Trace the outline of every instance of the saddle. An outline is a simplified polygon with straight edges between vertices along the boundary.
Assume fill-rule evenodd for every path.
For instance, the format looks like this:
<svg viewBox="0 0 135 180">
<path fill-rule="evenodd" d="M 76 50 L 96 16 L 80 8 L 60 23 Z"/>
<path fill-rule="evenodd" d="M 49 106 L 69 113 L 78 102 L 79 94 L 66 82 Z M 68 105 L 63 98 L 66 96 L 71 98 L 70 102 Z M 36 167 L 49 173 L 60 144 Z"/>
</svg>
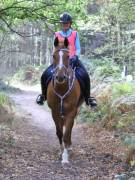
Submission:
<svg viewBox="0 0 135 180">
<path fill-rule="evenodd" d="M 85 91 L 87 87 L 86 86 L 86 82 L 87 76 L 84 66 L 83 66 L 78 58 L 78 56 L 75 56 L 71 58 L 70 61 L 71 62 L 70 65 L 72 68 L 73 69 L 75 70 L 75 75 L 78 80 L 80 84 L 81 90 L 81 96 L 83 97 L 85 96 L 85 92 L 87 91 Z M 53 66 L 51 65 L 44 77 L 45 81 L 44 80 L 46 88 L 47 90 L 48 85 L 52 78 L 53 74 Z"/>
<path fill-rule="evenodd" d="M 81 96 L 84 96 L 85 92 L 85 87 L 86 89 L 85 84 L 85 77 L 83 76 L 84 74 L 83 69 L 79 67 L 76 67 L 75 70 L 75 75 L 77 79 L 79 82 L 81 89 Z M 48 77 L 47 77 L 45 85 L 46 87 L 47 88 L 50 81 L 51 81 L 53 74 L 52 72 L 52 75 L 48 75 Z"/>
</svg>

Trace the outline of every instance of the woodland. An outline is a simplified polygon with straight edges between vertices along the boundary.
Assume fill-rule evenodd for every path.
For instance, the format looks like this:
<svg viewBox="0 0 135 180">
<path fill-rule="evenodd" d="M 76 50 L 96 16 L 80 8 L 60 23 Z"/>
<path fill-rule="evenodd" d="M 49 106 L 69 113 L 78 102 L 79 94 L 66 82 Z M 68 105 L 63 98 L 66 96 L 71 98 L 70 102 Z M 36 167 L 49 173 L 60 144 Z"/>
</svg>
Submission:
<svg viewBox="0 0 135 180">
<path fill-rule="evenodd" d="M 135 178 L 135 77 L 135 0 L 32 0 L 0 0 L 0 179 L 31 180 L 41 179 L 39 180 L 50 179 L 59 180 L 63 179 L 88 180 L 96 179 L 103 180 L 108 179 L 122 180 L 127 179 L 131 180 Z M 64 12 L 69 12 L 73 19 L 72 28 L 78 30 L 81 46 L 81 52 L 80 59 L 86 68 L 91 78 L 91 93 L 97 99 L 98 105 L 98 110 L 89 112 L 85 105 L 82 105 L 79 114 L 76 119 L 76 126 L 73 141 L 77 143 L 74 146 L 75 152 L 71 157 L 73 158 L 71 167 L 62 168 L 57 161 L 58 158 L 54 149 L 58 152 L 58 145 L 55 141 L 54 135 L 50 133 L 49 129 L 42 124 L 43 117 L 51 117 L 43 112 L 41 108 L 34 105 L 37 94 L 34 91 L 40 92 L 40 78 L 44 69 L 49 66 L 52 60 L 53 40 L 54 32 L 60 30 L 59 16 Z M 45 103 L 44 110 L 49 112 L 47 105 Z M 52 144 L 49 142 L 48 137 L 52 139 Z M 34 123 L 39 118 L 41 122 Z M 79 137 L 81 143 L 79 144 L 77 137 Z M 30 123 L 33 118 L 33 124 Z M 44 126 L 44 130 L 40 127 Z M 46 139 L 44 143 L 43 139 Z"/>
</svg>

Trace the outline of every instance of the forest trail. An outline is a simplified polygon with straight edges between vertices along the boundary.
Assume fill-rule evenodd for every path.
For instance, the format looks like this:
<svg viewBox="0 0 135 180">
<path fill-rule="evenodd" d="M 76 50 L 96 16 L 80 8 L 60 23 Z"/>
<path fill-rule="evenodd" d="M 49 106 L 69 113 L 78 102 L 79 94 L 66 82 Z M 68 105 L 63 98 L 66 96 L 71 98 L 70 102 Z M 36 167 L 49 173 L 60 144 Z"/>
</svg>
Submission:
<svg viewBox="0 0 135 180">
<path fill-rule="evenodd" d="M 61 165 L 61 161 L 59 157 L 59 145 L 58 140 L 55 134 L 55 128 L 54 123 L 51 117 L 51 114 L 46 105 L 44 106 L 40 106 L 35 103 L 35 100 L 38 94 L 37 92 L 29 91 L 22 91 L 22 92 L 10 95 L 14 101 L 16 106 L 16 117 L 12 127 L 15 139 L 15 145 L 8 150 L 1 158 L 0 167 L 0 179 L 7 180 L 11 179 L 14 180 L 112 180 L 114 175 L 119 172 L 123 171 L 123 161 L 122 163 L 123 148 L 120 143 L 118 139 L 115 138 L 113 132 L 109 132 L 99 126 L 98 124 L 89 126 L 85 124 L 75 124 L 72 135 L 73 149 L 70 155 L 70 162 L 68 165 L 64 166 Z"/>
</svg>

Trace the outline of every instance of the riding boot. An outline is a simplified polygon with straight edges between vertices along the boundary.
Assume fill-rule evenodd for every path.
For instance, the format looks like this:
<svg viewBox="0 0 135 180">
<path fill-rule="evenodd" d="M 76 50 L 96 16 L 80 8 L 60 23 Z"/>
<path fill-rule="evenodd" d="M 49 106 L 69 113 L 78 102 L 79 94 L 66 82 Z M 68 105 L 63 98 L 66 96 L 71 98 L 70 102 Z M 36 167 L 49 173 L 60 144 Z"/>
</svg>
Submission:
<svg viewBox="0 0 135 180">
<path fill-rule="evenodd" d="M 42 73 L 41 80 L 41 90 L 42 94 L 39 94 L 36 100 L 37 104 L 42 105 L 43 105 L 45 100 L 46 100 L 46 93 L 47 89 L 44 82 L 45 82 L 45 79 Z"/>
<path fill-rule="evenodd" d="M 85 94 L 85 99 L 86 105 L 93 107 L 92 108 L 97 106 L 97 103 L 95 98 L 90 96 L 90 78 L 86 78 L 88 79 L 85 79 L 85 85 L 86 89 L 85 92 L 84 96 Z"/>
<path fill-rule="evenodd" d="M 42 105 L 43 105 L 45 100 L 46 100 L 47 96 L 46 98 L 47 94 L 47 87 L 49 82 L 50 82 L 52 75 L 52 67 L 53 69 L 52 65 L 48 67 L 43 73 L 41 77 L 41 88 L 42 94 L 39 94 L 36 100 L 37 104 Z"/>
</svg>

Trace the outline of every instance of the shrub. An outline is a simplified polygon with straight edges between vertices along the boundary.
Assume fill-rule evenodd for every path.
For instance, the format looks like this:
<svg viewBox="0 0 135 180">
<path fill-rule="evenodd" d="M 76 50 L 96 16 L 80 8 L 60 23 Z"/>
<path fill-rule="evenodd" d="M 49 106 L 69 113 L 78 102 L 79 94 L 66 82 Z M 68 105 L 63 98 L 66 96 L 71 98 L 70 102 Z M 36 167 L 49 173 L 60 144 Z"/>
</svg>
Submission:
<svg viewBox="0 0 135 180">
<path fill-rule="evenodd" d="M 134 87 L 128 83 L 126 82 L 122 83 L 113 83 L 112 86 L 112 95 L 113 99 L 115 99 L 123 95 L 125 95 L 133 93 L 135 91 L 135 87 Z"/>
<path fill-rule="evenodd" d="M 17 71 L 17 74 L 16 72 L 12 78 L 11 77 L 11 82 L 13 83 L 20 82 L 22 83 L 31 85 L 34 84 L 34 85 L 40 83 L 40 80 L 41 74 L 45 68 L 46 67 L 40 66 L 35 66 L 37 67 L 30 66 L 26 66 L 22 68 L 19 68 L 21 69 Z"/>
</svg>

